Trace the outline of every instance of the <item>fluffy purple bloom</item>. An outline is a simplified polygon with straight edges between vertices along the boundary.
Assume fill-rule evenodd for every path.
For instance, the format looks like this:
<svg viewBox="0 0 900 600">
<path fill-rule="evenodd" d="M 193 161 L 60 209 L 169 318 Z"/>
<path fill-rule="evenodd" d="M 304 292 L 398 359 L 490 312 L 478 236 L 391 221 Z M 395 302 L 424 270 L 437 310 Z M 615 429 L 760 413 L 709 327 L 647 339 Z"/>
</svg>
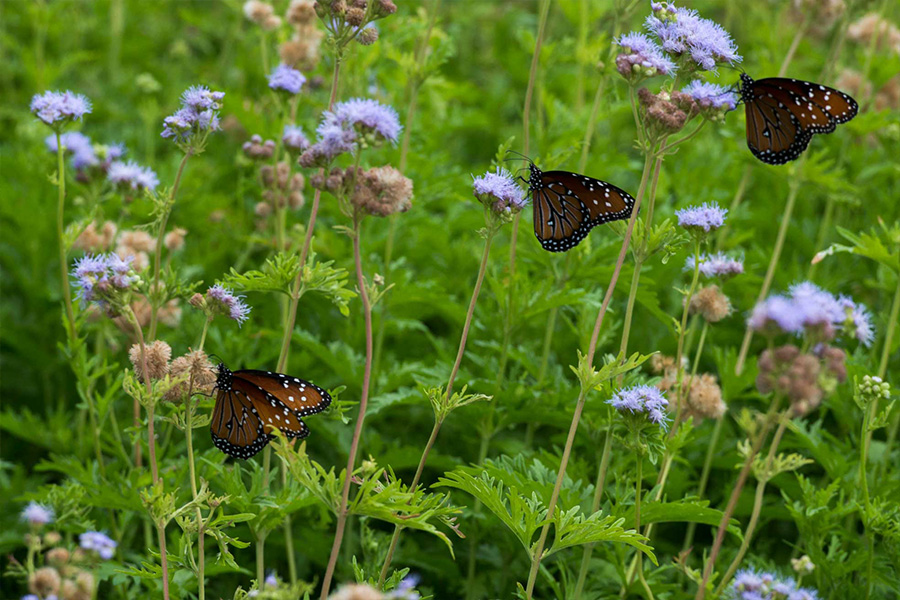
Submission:
<svg viewBox="0 0 900 600">
<path fill-rule="evenodd" d="M 797 310 L 797 306 L 793 299 L 780 295 L 774 295 L 769 297 L 755 306 L 748 321 L 749 327 L 756 331 L 770 331 L 774 328 L 786 333 L 799 333 L 803 331 L 804 319 L 804 314 Z"/>
<path fill-rule="evenodd" d="M 122 258 L 114 253 L 97 255 L 87 255 L 76 261 L 72 274 L 75 278 L 76 295 L 84 304 L 94 301 L 103 304 L 112 299 L 117 290 L 126 290 L 139 279 L 133 271 L 133 257 Z"/>
<path fill-rule="evenodd" d="M 758 573 L 751 570 L 740 570 L 731 583 L 732 597 L 736 600 L 817 600 L 818 596 L 814 590 L 798 588 L 796 583 L 792 578 L 781 579 L 775 574 L 766 572 Z"/>
<path fill-rule="evenodd" d="M 689 207 L 675 212 L 679 226 L 689 229 L 703 229 L 706 233 L 721 227 L 724 223 L 725 217 L 728 211 L 720 207 L 715 203 L 706 203 L 702 205 Z"/>
<path fill-rule="evenodd" d="M 226 288 L 219 284 L 216 284 L 208 289 L 206 294 L 207 302 L 211 309 L 218 314 L 223 314 L 238 322 L 239 326 L 248 319 L 251 308 L 242 300 L 244 296 L 235 295 L 230 289 Z"/>
<path fill-rule="evenodd" d="M 196 134 L 207 134 L 220 129 L 219 117 L 217 112 L 221 107 L 225 92 L 212 91 L 204 86 L 193 86 L 184 92 L 181 98 L 182 106 L 178 111 L 163 120 L 164 129 L 160 135 L 165 138 L 173 138 L 180 144 L 186 144 L 192 141 Z"/>
<path fill-rule="evenodd" d="M 52 509 L 36 502 L 30 502 L 23 510 L 20 515 L 21 520 L 35 526 L 50 524 L 54 518 L 54 513 Z"/>
<path fill-rule="evenodd" d="M 154 190 L 159 183 L 158 177 L 150 168 L 141 166 L 133 161 L 124 162 L 116 161 L 111 164 L 108 170 L 107 177 L 112 184 L 123 189 L 129 189 L 133 191 Z"/>
<path fill-rule="evenodd" d="M 356 147 L 357 134 L 354 130 L 342 128 L 339 124 L 326 119 L 317 128 L 318 142 L 306 150 L 300 159 L 300 164 L 305 167 L 309 167 L 317 165 L 322 166 L 327 165 L 337 156 L 346 152 L 353 152 Z"/>
<path fill-rule="evenodd" d="M 95 148 L 89 137 L 77 131 L 62 133 L 60 139 L 66 153 L 71 154 L 71 161 L 74 168 L 80 171 L 90 167 L 99 165 L 100 161 L 96 155 Z M 57 153 L 57 144 L 55 135 L 50 135 L 44 140 L 49 152 Z"/>
<path fill-rule="evenodd" d="M 676 56 L 687 55 L 702 70 L 714 71 L 718 63 L 733 64 L 742 60 L 730 35 L 717 23 L 700 17 L 697 11 L 668 4 L 648 17 L 645 22 L 647 29 L 656 35 L 665 51 Z"/>
<path fill-rule="evenodd" d="M 489 204 L 494 213 L 504 213 L 517 212 L 528 204 L 524 193 L 520 187 L 516 184 L 511 175 L 506 169 L 498 168 L 496 172 L 488 172 L 479 177 L 473 177 L 473 186 L 474 194 L 482 203 Z"/>
<path fill-rule="evenodd" d="M 292 94 L 298 94 L 301 90 L 303 85 L 306 81 L 306 77 L 299 71 L 286 64 L 279 64 L 268 78 L 268 86 L 274 90 L 282 90 Z"/>
<path fill-rule="evenodd" d="M 845 314 L 843 308 L 834 295 L 807 281 L 795 285 L 790 288 L 791 296 L 798 311 L 802 313 L 804 325 L 811 327 L 836 325 L 843 322 Z"/>
<path fill-rule="evenodd" d="M 621 36 L 614 42 L 622 49 L 622 53 L 616 58 L 616 67 L 622 75 L 629 79 L 635 76 L 651 76 L 659 74 L 667 75 L 674 74 L 676 66 L 662 51 L 659 46 L 643 33 L 633 32 Z"/>
<path fill-rule="evenodd" d="M 401 580 L 396 588 L 383 597 L 387 599 L 398 600 L 418 600 L 421 596 L 415 589 L 419 582 L 419 578 L 416 574 L 411 574 Z"/>
<path fill-rule="evenodd" d="M 737 259 L 730 257 L 720 252 L 715 254 L 705 254 L 701 255 L 699 269 L 700 273 L 709 278 L 716 277 L 726 278 L 743 273 L 743 263 L 741 259 Z M 687 271 L 693 271 L 695 267 L 695 260 L 694 256 L 689 256 L 686 260 L 684 269 Z"/>
<path fill-rule="evenodd" d="M 274 571 L 270 571 L 267 575 L 264 581 L 264 586 L 274 588 L 278 586 L 278 581 L 276 573 Z"/>
<path fill-rule="evenodd" d="M 285 125 L 282 140 L 282 142 L 287 149 L 295 152 L 301 152 L 307 149 L 310 145 L 310 143 L 306 137 L 301 127 L 294 125 Z"/>
<path fill-rule="evenodd" d="M 851 337 L 856 339 L 865 346 L 871 346 L 875 336 L 871 314 L 865 306 L 855 302 L 847 296 L 841 296 L 838 300 L 839 305 L 844 312 L 843 321 L 843 331 Z"/>
<path fill-rule="evenodd" d="M 659 425 L 665 429 L 667 425 L 665 410 L 668 402 L 661 391 L 656 387 L 645 385 L 639 385 L 629 388 L 620 390 L 607 402 L 621 413 L 628 413 L 633 414 L 644 413 L 650 421 Z"/>
<path fill-rule="evenodd" d="M 118 543 L 101 532 L 90 531 L 80 535 L 79 540 L 81 548 L 88 550 L 96 551 L 101 558 L 105 560 L 110 560 L 113 556 Z"/>
<path fill-rule="evenodd" d="M 382 138 L 392 142 L 396 142 L 402 130 L 397 112 L 391 107 L 370 99 L 356 98 L 336 105 L 333 111 L 324 113 L 324 123 L 332 122 L 344 128 L 351 127 L 374 132 Z"/>
<path fill-rule="evenodd" d="M 181 100 L 183 106 L 192 110 L 197 113 L 210 109 L 217 110 L 221 108 L 221 102 L 224 98 L 224 92 L 211 91 L 205 86 L 192 86 L 182 94 Z"/>
<path fill-rule="evenodd" d="M 29 110 L 46 124 L 53 126 L 58 123 L 78 121 L 86 114 L 91 112 L 91 103 L 85 96 L 68 91 L 63 92 L 55 91 L 47 91 L 42 94 L 36 94 L 32 99 Z"/>
<path fill-rule="evenodd" d="M 714 84 L 698 80 L 694 80 L 682 89 L 682 93 L 688 94 L 704 109 L 721 109 L 734 110 L 737 105 L 737 97 L 732 89 Z"/>
</svg>

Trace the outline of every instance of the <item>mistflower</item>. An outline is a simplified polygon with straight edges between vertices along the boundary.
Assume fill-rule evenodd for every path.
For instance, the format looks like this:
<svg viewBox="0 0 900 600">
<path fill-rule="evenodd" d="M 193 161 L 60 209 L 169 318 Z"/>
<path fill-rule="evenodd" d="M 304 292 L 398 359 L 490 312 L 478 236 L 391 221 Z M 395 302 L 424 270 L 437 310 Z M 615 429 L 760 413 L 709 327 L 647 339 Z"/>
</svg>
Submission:
<svg viewBox="0 0 900 600">
<path fill-rule="evenodd" d="M 253 134 L 250 139 L 242 145 L 242 150 L 245 156 L 253 160 L 263 160 L 270 159 L 274 153 L 276 145 L 274 140 L 263 140 L 259 134 Z"/>
<path fill-rule="evenodd" d="M 655 387 L 644 385 L 638 385 L 631 388 L 620 390 L 607 402 L 622 414 L 639 415 L 645 415 L 647 419 L 665 429 L 667 425 L 665 410 L 669 403 L 660 390 Z"/>
<path fill-rule="evenodd" d="M 54 513 L 52 509 L 39 503 L 32 501 L 24 508 L 20 515 L 21 520 L 28 523 L 33 526 L 41 526 L 53 522 L 54 518 Z"/>
<path fill-rule="evenodd" d="M 170 251 L 178 251 L 184 248 L 185 237 L 188 233 L 186 229 L 177 227 L 165 235 L 163 242 L 165 247 Z"/>
<path fill-rule="evenodd" d="M 737 47 L 729 34 L 717 23 L 700 17 L 697 11 L 675 6 L 669 3 L 663 4 L 647 18 L 645 24 L 648 30 L 657 36 L 664 51 L 676 56 L 689 58 L 699 70 L 715 71 L 717 64 L 723 63 L 731 65 L 741 61 L 741 57 L 737 53 Z"/>
<path fill-rule="evenodd" d="M 824 396 L 832 391 L 836 385 L 846 379 L 845 354 L 839 349 L 821 344 L 815 353 L 803 354 L 796 346 L 789 344 L 770 350 L 765 350 L 758 359 L 759 372 L 756 381 L 757 389 L 764 394 L 777 391 L 785 395 L 791 403 L 791 411 L 794 416 L 804 416 L 819 406 Z"/>
<path fill-rule="evenodd" d="M 479 177 L 473 177 L 473 189 L 475 197 L 496 214 L 508 214 L 520 211 L 528 204 L 523 190 L 517 185 L 508 171 L 498 167 L 496 172 L 487 172 Z"/>
<path fill-rule="evenodd" d="M 307 168 L 318 166 L 327 166 L 339 155 L 346 152 L 353 152 L 356 148 L 357 133 L 353 130 L 342 128 L 339 124 L 330 122 L 326 119 L 317 128 L 318 141 L 302 153 L 298 160 L 299 165 Z"/>
<path fill-rule="evenodd" d="M 301 127 L 294 125 L 285 125 L 282 138 L 282 142 L 287 150 L 296 153 L 302 152 L 308 148 L 310 144 Z"/>
<path fill-rule="evenodd" d="M 173 360 L 169 368 L 170 375 L 174 378 L 185 376 L 184 380 L 178 383 L 166 393 L 165 399 L 172 402 L 182 401 L 192 385 L 193 392 L 206 394 L 211 393 L 213 385 L 216 380 L 216 373 L 206 354 L 200 350 L 196 350 Z"/>
<path fill-rule="evenodd" d="M 716 285 L 711 285 L 699 289 L 691 298 L 689 309 L 690 313 L 695 314 L 700 314 L 708 322 L 713 323 L 718 322 L 730 315 L 732 311 L 732 307 L 728 298 Z"/>
<path fill-rule="evenodd" d="M 286 16 L 288 23 L 294 26 L 300 26 L 307 25 L 315 21 L 316 15 L 314 5 L 314 0 L 291 0 Z"/>
<path fill-rule="evenodd" d="M 80 547 L 86 550 L 96 551 L 100 557 L 105 560 L 110 560 L 113 556 L 118 543 L 101 532 L 90 531 L 79 535 Z"/>
<path fill-rule="evenodd" d="M 65 153 L 70 154 L 73 168 L 80 171 L 90 167 L 98 165 L 100 161 L 95 153 L 94 147 L 89 137 L 77 131 L 61 133 L 60 138 Z M 50 152 L 56 153 L 58 148 L 55 134 L 52 134 L 45 139 L 45 144 Z"/>
<path fill-rule="evenodd" d="M 240 296 L 236 295 L 229 289 L 218 284 L 209 288 L 206 293 L 206 305 L 209 311 L 210 317 L 220 313 L 238 322 L 239 326 L 247 320 L 251 309 L 243 300 L 244 296 Z"/>
<path fill-rule="evenodd" d="M 724 279 L 743 273 L 743 260 L 730 257 L 720 252 L 715 254 L 701 254 L 699 272 L 707 278 L 718 277 Z M 690 256 L 686 259 L 684 271 L 693 271 L 695 267 L 695 256 Z"/>
<path fill-rule="evenodd" d="M 47 563 L 54 566 L 61 566 L 67 563 L 71 557 L 69 550 L 65 548 L 53 548 L 48 551 L 45 556 Z M 47 542 L 46 537 L 45 539 L 45 545 Z"/>
<path fill-rule="evenodd" d="M 687 398 L 688 410 L 695 417 L 716 419 L 722 417 L 728 408 L 722 397 L 722 391 L 715 376 L 711 374 L 702 374 L 691 382 Z"/>
<path fill-rule="evenodd" d="M 379 30 L 375 25 L 371 24 L 361 30 L 355 39 L 360 45 L 367 46 L 374 44 L 379 38 Z"/>
<path fill-rule="evenodd" d="M 856 303 L 851 299 L 845 296 L 841 296 L 838 300 L 839 305 L 844 311 L 844 317 L 841 324 L 843 332 L 857 340 L 865 346 L 871 346 L 875 336 L 873 327 L 871 314 L 864 305 Z"/>
<path fill-rule="evenodd" d="M 171 358 L 171 347 L 165 342 L 160 340 L 156 340 L 149 344 L 146 344 L 143 348 L 143 360 L 142 357 L 142 348 L 141 344 L 133 344 L 129 351 L 129 358 L 133 366 L 134 373 L 140 380 L 144 380 L 143 364 L 146 360 L 147 374 L 151 380 L 158 380 L 164 378 L 169 370 L 169 361 Z"/>
<path fill-rule="evenodd" d="M 91 103 L 85 96 L 68 91 L 63 92 L 55 91 L 47 91 L 42 94 L 37 94 L 32 98 L 30 109 L 40 120 L 58 130 L 67 124 L 81 119 L 86 114 L 91 113 Z"/>
<path fill-rule="evenodd" d="M 125 162 L 117 161 L 111 164 L 107 173 L 108 180 L 115 186 L 121 189 L 135 191 L 153 191 L 159 185 L 159 180 L 155 172 L 147 167 L 143 167 L 132 161 Z"/>
<path fill-rule="evenodd" d="M 701 109 L 717 111 L 723 113 L 735 109 L 737 105 L 737 96 L 732 88 L 718 85 L 698 80 L 694 80 L 682 89 L 682 92 L 690 96 L 697 102 Z"/>
<path fill-rule="evenodd" d="M 345 102 L 338 103 L 332 111 L 324 113 L 324 123 L 336 124 L 344 128 L 354 128 L 364 136 L 372 136 L 376 139 L 381 139 L 396 142 L 402 130 L 397 112 L 391 107 L 370 99 L 355 98 Z"/>
<path fill-rule="evenodd" d="M 686 96 L 687 103 L 681 101 L 683 96 L 680 92 L 674 91 L 670 93 L 664 91 L 654 95 L 649 89 L 641 87 L 638 91 L 638 99 L 647 118 L 647 124 L 656 130 L 669 134 L 676 132 L 683 128 L 689 117 L 692 109 L 696 112 L 696 106 L 690 98 Z M 688 111 L 683 110 L 688 107 Z"/>
<path fill-rule="evenodd" d="M 274 14 L 274 8 L 268 3 L 257 0 L 251 0 L 244 3 L 243 8 L 244 13 L 247 18 L 266 30 L 273 30 L 280 26 L 281 22 L 281 18 Z"/>
<path fill-rule="evenodd" d="M 306 81 L 306 77 L 301 72 L 286 64 L 280 64 L 275 69 L 268 77 L 268 84 L 271 89 L 276 90 L 280 90 L 295 95 L 301 91 L 303 85 Z"/>
<path fill-rule="evenodd" d="M 412 574 L 402 579 L 396 588 L 383 597 L 387 599 L 398 600 L 419 600 L 420 595 L 415 589 L 419 582 L 419 576 Z"/>
<path fill-rule="evenodd" d="M 676 66 L 669 58 L 665 56 L 659 46 L 643 33 L 632 32 L 621 36 L 615 42 L 623 51 L 616 58 L 616 64 L 618 72 L 629 80 L 660 75 L 672 75 L 676 70 Z"/>
<path fill-rule="evenodd" d="M 74 248 L 88 252 L 93 252 L 106 251 L 110 246 L 118 229 L 113 221 L 106 221 L 98 230 L 96 222 L 90 222 L 78 237 L 73 244 Z"/>
<path fill-rule="evenodd" d="M 694 232 L 698 232 L 701 230 L 708 233 L 717 229 L 724 224 L 727 209 L 723 209 L 715 203 L 704 203 L 703 205 L 690 207 L 676 211 L 679 226 Z"/>
<path fill-rule="evenodd" d="M 181 98 L 182 107 L 172 115 L 164 119 L 164 129 L 160 136 L 167 138 L 172 138 L 180 145 L 186 147 L 194 143 L 202 143 L 208 133 L 221 129 L 217 110 L 221 109 L 224 92 L 211 91 L 206 86 L 193 86 L 184 92 Z"/>
<path fill-rule="evenodd" d="M 45 599 L 56 598 L 56 594 L 59 592 L 62 581 L 59 573 L 54 567 L 43 567 L 34 571 L 29 579 L 28 583 L 30 591 Z"/>
<path fill-rule="evenodd" d="M 748 321 L 749 327 L 755 331 L 772 334 L 781 333 L 802 333 L 804 322 L 804 315 L 798 311 L 795 303 L 792 299 L 782 295 L 774 295 L 769 297 L 755 306 Z"/>
<path fill-rule="evenodd" d="M 351 203 L 357 208 L 370 215 L 383 217 L 409 210 L 413 193 L 413 182 L 392 166 L 381 166 L 361 173 L 361 177 L 357 176 L 356 187 L 351 196 Z"/>
<path fill-rule="evenodd" d="M 805 281 L 790 287 L 791 297 L 798 311 L 802 312 L 804 325 L 808 328 L 822 328 L 828 330 L 823 333 L 830 339 L 833 335 L 833 327 L 843 322 L 845 315 L 844 310 L 837 298 L 830 293 L 823 290 L 811 282 Z"/>
<path fill-rule="evenodd" d="M 113 304 L 117 305 L 124 299 L 122 294 L 128 291 L 133 284 L 139 280 L 132 267 L 132 257 L 122 259 L 114 253 L 99 255 L 88 255 L 78 260 L 73 269 L 72 273 L 76 280 L 77 295 L 85 305 L 95 300 L 103 307 Z"/>
<path fill-rule="evenodd" d="M 737 573 L 731 584 L 734 600 L 818 600 L 818 595 L 814 590 L 799 588 L 793 579 L 780 579 L 776 574 L 763 572 L 759 573 L 752 570 L 742 570 Z"/>
</svg>

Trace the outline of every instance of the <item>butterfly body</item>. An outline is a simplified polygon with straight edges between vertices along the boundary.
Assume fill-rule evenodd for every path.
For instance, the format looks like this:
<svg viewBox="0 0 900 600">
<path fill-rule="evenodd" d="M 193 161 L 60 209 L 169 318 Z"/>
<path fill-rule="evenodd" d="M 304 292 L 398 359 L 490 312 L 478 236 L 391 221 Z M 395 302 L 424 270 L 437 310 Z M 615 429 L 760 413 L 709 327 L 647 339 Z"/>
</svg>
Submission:
<svg viewBox="0 0 900 600">
<path fill-rule="evenodd" d="M 858 112 L 858 105 L 852 97 L 840 91 L 820 84 L 787 78 L 767 78 L 756 80 L 742 72 L 739 92 L 742 101 L 745 105 L 747 144 L 752 153 L 763 162 L 776 165 L 795 160 L 807 147 L 814 134 L 832 133 L 837 126 L 854 118 Z"/>
<path fill-rule="evenodd" d="M 542 171 L 531 162 L 528 183 L 533 202 L 534 233 L 544 249 L 553 252 L 564 252 L 579 244 L 594 226 L 611 221 L 630 218 L 635 199 L 619 188 L 606 182 L 576 173 L 561 171 Z"/>
<path fill-rule="evenodd" d="M 217 395 L 210 426 L 213 441 L 217 448 L 235 458 L 248 459 L 260 451 L 274 437 L 270 432 L 278 428 L 287 438 L 303 438 L 309 435 L 309 429 L 300 417 L 323 411 L 331 404 L 331 397 L 326 391 L 307 381 L 287 375 L 268 371 L 246 370 L 231 371 L 223 364 L 219 364 L 215 387 Z"/>
</svg>

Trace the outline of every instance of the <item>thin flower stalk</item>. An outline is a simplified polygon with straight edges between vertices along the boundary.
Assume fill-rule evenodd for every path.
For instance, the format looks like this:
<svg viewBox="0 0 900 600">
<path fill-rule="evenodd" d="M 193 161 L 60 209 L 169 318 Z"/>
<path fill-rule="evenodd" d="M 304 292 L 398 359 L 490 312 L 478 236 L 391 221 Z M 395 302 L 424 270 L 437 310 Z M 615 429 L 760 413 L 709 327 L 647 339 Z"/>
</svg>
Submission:
<svg viewBox="0 0 900 600">
<path fill-rule="evenodd" d="M 599 510 L 602 500 L 611 454 L 612 429 L 611 424 L 605 436 L 603 448 L 600 455 L 598 471 L 590 514 L 594 514 Z M 583 591 L 591 558 L 595 544 L 585 544 L 575 588 L 574 597 L 577 600 L 582 598 Z"/>
<path fill-rule="evenodd" d="M 355 211 L 353 222 L 353 247 L 355 267 L 360 298 L 363 306 L 365 326 L 366 348 L 364 371 L 359 411 L 350 448 L 341 498 L 341 504 L 338 511 L 336 532 L 320 595 L 321 600 L 327 599 L 343 537 L 347 519 L 350 487 L 354 469 L 356 456 L 366 414 L 372 368 L 373 346 L 372 312 L 362 267 L 360 245 L 362 215 Z"/>
<path fill-rule="evenodd" d="M 531 599 L 544 548 L 561 489 L 563 480 L 586 399 L 587 390 L 582 389 L 577 400 L 556 480 L 548 507 L 547 522 L 542 528 L 540 536 L 532 557 L 532 563 L 526 590 L 526 599 Z M 625 259 L 639 210 L 645 194 L 653 160 L 653 155 L 646 155 L 641 182 L 636 200 L 610 282 L 596 319 L 586 357 L 587 363 L 592 366 L 602 324 Z"/>
<path fill-rule="evenodd" d="M 717 419 L 709 443 L 701 474 L 700 480 L 698 484 L 697 497 L 702 500 L 704 497 L 709 478 L 711 472 L 712 460 L 716 453 L 724 422 L 724 416 Z M 688 550 L 692 545 L 697 523 L 693 522 L 688 525 L 683 548 L 684 550 Z"/>
<path fill-rule="evenodd" d="M 897 273 L 897 284 L 890 311 L 878 369 L 878 376 L 884 380 L 889 365 L 890 351 L 900 315 L 900 273 Z M 878 471 L 880 474 L 882 466 L 886 466 L 900 429 L 900 416 L 895 415 L 893 422 L 887 436 L 884 462 L 880 462 Z M 866 439 L 867 449 L 870 442 L 872 432 L 868 432 Z M 877 408 L 877 399 L 873 404 L 873 408 Z"/>
<path fill-rule="evenodd" d="M 60 133 L 57 129 L 55 133 L 57 152 L 57 176 L 58 198 L 57 221 L 57 232 L 60 267 L 60 282 L 63 292 L 67 322 L 67 328 L 70 344 L 75 341 L 75 320 L 68 275 L 68 269 L 67 250 L 64 235 L 64 215 L 66 191 L 66 179 L 64 159 L 64 149 Z"/>
<path fill-rule="evenodd" d="M 194 405 L 193 397 L 194 371 L 192 367 L 186 396 L 185 431 L 192 498 L 196 503 L 198 496 L 198 489 L 192 436 Z M 197 505 L 196 512 L 198 527 L 197 569 L 198 573 L 198 592 L 199 600 L 205 600 L 205 533 L 204 529 L 205 525 L 200 507 Z M 208 317 L 204 323 L 199 345 L 197 350 L 202 353 L 207 333 L 211 321 Z"/>
<path fill-rule="evenodd" d="M 687 388 L 683 383 L 684 371 L 684 364 L 685 340 L 691 300 L 696 290 L 698 284 L 700 271 L 700 248 L 701 244 L 699 240 L 695 240 L 694 249 L 694 267 L 690 287 L 686 297 L 681 321 L 676 356 L 677 377 L 676 375 L 677 396 L 675 420 L 670 432 L 670 436 L 674 434 L 683 418 L 682 407 Z"/>
<path fill-rule="evenodd" d="M 642 480 L 643 454 L 640 450 L 636 450 L 636 471 L 635 494 L 635 531 L 640 531 L 641 525 Z M 637 568 L 637 575 L 646 595 L 649 600 L 653 600 L 654 596 L 643 574 L 643 554 L 640 550 L 636 550 Z"/>
</svg>

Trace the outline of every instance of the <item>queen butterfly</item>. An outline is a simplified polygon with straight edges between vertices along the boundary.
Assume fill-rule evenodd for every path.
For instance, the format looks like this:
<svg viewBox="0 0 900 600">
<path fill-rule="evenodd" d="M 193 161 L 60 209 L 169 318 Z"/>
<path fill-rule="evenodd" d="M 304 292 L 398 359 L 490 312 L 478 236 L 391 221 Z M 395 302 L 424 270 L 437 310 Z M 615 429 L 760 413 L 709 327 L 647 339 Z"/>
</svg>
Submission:
<svg viewBox="0 0 900 600">
<path fill-rule="evenodd" d="M 532 162 L 530 166 L 529 190 L 533 195 L 533 211 L 534 231 L 543 248 L 551 252 L 564 252 L 577 245 L 597 225 L 611 221 L 630 218 L 635 201 L 633 197 L 621 189 L 606 182 L 575 173 L 563 171 L 542 171 Z"/>
<path fill-rule="evenodd" d="M 787 78 L 769 78 L 754 80 L 746 74 L 741 73 L 740 97 L 745 106 L 747 144 L 754 156 L 768 164 L 782 164 L 797 159 L 805 149 L 814 134 L 833 132 L 837 124 L 845 123 L 855 117 L 858 111 L 858 105 L 854 99 L 841 91 L 814 83 Z"/>
<path fill-rule="evenodd" d="M 277 428 L 288 438 L 305 438 L 310 432 L 301 417 L 323 411 L 331 404 L 331 397 L 325 390 L 309 382 L 287 375 L 270 371 L 248 370 L 231 371 L 224 364 L 219 363 L 215 387 L 218 391 L 210 425 L 211 434 L 215 446 L 234 458 L 247 459 L 255 455 L 274 437 L 269 432 Z"/>
</svg>

